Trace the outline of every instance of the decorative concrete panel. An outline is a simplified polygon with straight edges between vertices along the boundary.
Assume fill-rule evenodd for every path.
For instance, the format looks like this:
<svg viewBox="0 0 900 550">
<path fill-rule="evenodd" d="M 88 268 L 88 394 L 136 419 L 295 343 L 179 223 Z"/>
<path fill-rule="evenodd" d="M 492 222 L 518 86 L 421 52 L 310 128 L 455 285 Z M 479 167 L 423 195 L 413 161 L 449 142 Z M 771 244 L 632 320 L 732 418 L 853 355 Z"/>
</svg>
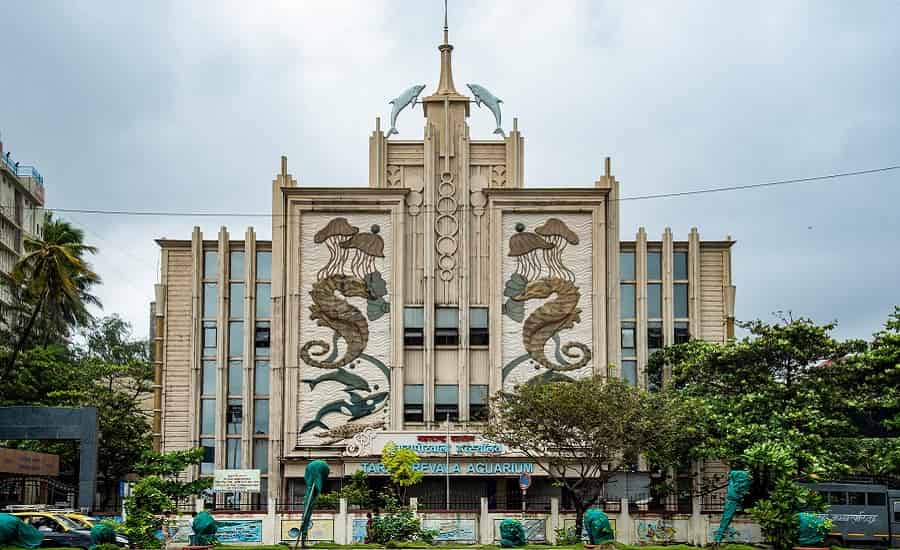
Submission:
<svg viewBox="0 0 900 550">
<path fill-rule="evenodd" d="M 299 410 L 300 442 L 304 445 L 326 444 L 345 439 L 368 427 L 388 421 L 388 406 L 391 352 L 390 318 L 395 301 L 391 285 L 392 231 L 390 214 L 381 213 L 349 213 L 344 216 L 332 213 L 305 213 L 301 218 L 301 280 L 299 324 L 300 367 Z"/>
<path fill-rule="evenodd" d="M 508 390 L 521 383 L 590 376 L 592 372 L 592 226 L 590 214 L 508 213 L 503 214 L 502 229 L 503 262 L 502 351 L 502 374 L 503 388 Z"/>
</svg>

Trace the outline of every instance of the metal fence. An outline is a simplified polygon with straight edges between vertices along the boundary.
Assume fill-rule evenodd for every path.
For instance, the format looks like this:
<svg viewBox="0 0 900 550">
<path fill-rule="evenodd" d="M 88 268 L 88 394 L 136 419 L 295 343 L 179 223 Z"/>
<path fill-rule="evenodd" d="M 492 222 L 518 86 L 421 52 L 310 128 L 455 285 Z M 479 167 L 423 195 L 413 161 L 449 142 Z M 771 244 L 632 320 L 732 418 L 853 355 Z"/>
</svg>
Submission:
<svg viewBox="0 0 900 550">
<path fill-rule="evenodd" d="M 620 513 L 622 509 L 621 499 L 600 499 L 590 508 L 596 508 L 608 513 Z M 564 503 L 561 501 L 560 511 L 564 513 L 574 513 L 575 511 L 574 505 L 572 504 L 571 499 Z"/>
<path fill-rule="evenodd" d="M 674 514 L 691 514 L 693 510 L 693 498 L 689 495 L 669 495 L 662 497 L 650 495 L 634 495 L 628 500 L 629 513 Z"/>
<path fill-rule="evenodd" d="M 522 495 L 518 491 L 504 495 L 500 494 L 488 498 L 488 505 L 489 511 L 512 512 L 520 512 L 522 509 Z M 525 506 L 526 511 L 537 512 L 550 512 L 550 497 L 541 495 L 526 495 Z"/>
<path fill-rule="evenodd" d="M 481 497 L 470 494 L 451 494 L 448 502 L 446 493 L 428 493 L 417 498 L 417 506 L 419 511 L 463 511 L 476 512 L 480 511 L 481 501 Z"/>
<path fill-rule="evenodd" d="M 302 513 L 304 510 L 304 501 L 276 501 L 275 506 L 276 513 Z M 338 511 L 338 502 L 333 502 L 317 502 L 314 511 L 316 512 L 333 513 Z"/>
<path fill-rule="evenodd" d="M 701 513 L 718 513 L 723 511 L 726 498 L 724 494 L 709 494 L 701 496 Z"/>
</svg>

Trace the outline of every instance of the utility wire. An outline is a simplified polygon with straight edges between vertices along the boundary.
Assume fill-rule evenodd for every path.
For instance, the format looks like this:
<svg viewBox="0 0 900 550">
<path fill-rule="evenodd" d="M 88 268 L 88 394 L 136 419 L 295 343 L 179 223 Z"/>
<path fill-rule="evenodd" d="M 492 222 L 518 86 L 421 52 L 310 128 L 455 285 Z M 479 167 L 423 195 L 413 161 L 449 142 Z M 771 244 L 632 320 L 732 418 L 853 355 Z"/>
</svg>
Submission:
<svg viewBox="0 0 900 550">
<path fill-rule="evenodd" d="M 855 171 L 835 173 L 819 176 L 781 180 L 767 182 L 665 193 L 621 197 L 610 201 L 622 202 L 660 199 L 773 187 L 803 183 L 822 181 L 900 170 L 900 164 L 878 168 Z M 121 210 L 27 207 L 32 209 L 62 213 L 162 217 L 253 217 L 270 218 L 281 217 L 270 213 L 210 212 L 197 211 L 193 212 Z M 418 207 L 419 212 L 431 211 L 438 213 L 462 212 L 468 210 L 507 210 L 506 208 L 461 206 L 454 209 L 444 210 L 438 210 L 432 207 L 428 208 Z M 335 190 L 349 189 L 335 186 Z M 573 188 L 577 189 L 591 189 L 589 188 Z"/>
</svg>

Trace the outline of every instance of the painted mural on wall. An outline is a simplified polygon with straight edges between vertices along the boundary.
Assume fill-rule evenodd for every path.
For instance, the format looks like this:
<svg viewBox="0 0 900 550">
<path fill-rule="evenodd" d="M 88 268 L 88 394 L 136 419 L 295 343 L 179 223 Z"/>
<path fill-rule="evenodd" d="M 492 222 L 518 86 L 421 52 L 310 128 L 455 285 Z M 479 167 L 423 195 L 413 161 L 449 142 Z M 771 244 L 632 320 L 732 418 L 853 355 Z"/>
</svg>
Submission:
<svg viewBox="0 0 900 550">
<path fill-rule="evenodd" d="M 544 518 L 526 518 L 519 519 L 525 531 L 527 542 L 546 542 L 546 526 L 547 520 Z M 498 542 L 501 538 L 500 533 L 500 525 L 503 519 L 499 518 L 494 518 L 494 540 Z"/>
<path fill-rule="evenodd" d="M 666 544 L 679 541 L 685 538 L 683 535 L 687 532 L 687 525 L 680 525 L 678 520 L 664 519 L 643 519 L 635 522 L 635 533 L 639 542 L 643 543 Z M 680 523 L 687 523 L 682 521 Z"/>
<path fill-rule="evenodd" d="M 304 444 L 324 444 L 346 439 L 372 426 L 382 427 L 386 421 L 390 375 L 390 300 L 389 284 L 390 262 L 389 218 L 385 215 L 369 214 L 356 216 L 352 219 L 312 213 L 302 216 L 301 237 L 304 242 L 302 258 L 300 339 L 301 381 L 300 434 L 316 435 L 304 440 Z"/>
<path fill-rule="evenodd" d="M 422 520 L 422 525 L 423 529 L 433 530 L 438 533 L 435 537 L 435 541 L 442 542 L 454 541 L 461 542 L 476 542 L 476 519 L 429 519 Z"/>
<path fill-rule="evenodd" d="M 504 239 L 507 251 L 504 261 L 504 302 L 502 307 L 504 344 L 502 378 L 505 389 L 525 382 L 536 383 L 551 380 L 582 377 L 591 371 L 592 314 L 591 293 L 592 275 L 591 216 L 578 214 L 556 217 L 533 214 L 507 214 L 504 218 Z"/>
<path fill-rule="evenodd" d="M 220 543 L 262 542 L 262 520 L 238 520 L 228 519 L 226 520 L 216 520 L 217 527 L 216 538 Z"/>
<path fill-rule="evenodd" d="M 308 535 L 308 541 L 330 542 L 334 542 L 334 518 L 313 518 Z M 291 530 L 295 529 L 299 530 L 301 524 L 301 520 L 281 520 L 281 541 L 289 541 L 293 542 L 297 539 L 296 535 L 292 536 Z"/>
</svg>

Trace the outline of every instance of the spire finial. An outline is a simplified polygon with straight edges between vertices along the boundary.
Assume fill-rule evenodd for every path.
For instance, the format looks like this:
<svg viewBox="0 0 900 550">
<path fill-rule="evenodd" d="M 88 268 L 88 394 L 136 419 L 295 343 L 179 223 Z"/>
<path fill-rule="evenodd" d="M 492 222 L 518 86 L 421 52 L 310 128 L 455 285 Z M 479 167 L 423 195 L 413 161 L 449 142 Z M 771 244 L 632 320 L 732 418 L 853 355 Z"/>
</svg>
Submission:
<svg viewBox="0 0 900 550">
<path fill-rule="evenodd" d="M 441 54 L 440 78 L 439 79 L 438 88 L 435 93 L 441 95 L 459 95 L 454 86 L 453 82 L 451 62 L 451 54 L 453 46 L 449 44 L 447 17 L 447 0 L 444 0 L 444 15 L 443 42 L 438 48 Z"/>
<path fill-rule="evenodd" d="M 444 0 L 444 13 L 443 36 L 443 42 L 445 45 L 449 44 L 448 35 L 448 5 L 447 0 Z"/>
</svg>

